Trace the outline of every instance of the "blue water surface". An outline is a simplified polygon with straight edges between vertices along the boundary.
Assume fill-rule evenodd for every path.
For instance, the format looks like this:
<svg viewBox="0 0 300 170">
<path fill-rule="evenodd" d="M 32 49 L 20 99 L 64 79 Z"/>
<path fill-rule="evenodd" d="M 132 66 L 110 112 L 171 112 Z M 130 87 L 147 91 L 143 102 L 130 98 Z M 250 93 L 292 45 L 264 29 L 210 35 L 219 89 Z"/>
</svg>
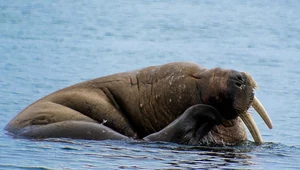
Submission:
<svg viewBox="0 0 300 170">
<path fill-rule="evenodd" d="M 1 130 L 17 113 L 36 100 L 61 88 L 86 80 L 106 75 L 174 61 L 188 61 L 195 62 L 208 68 L 220 67 L 249 72 L 259 85 L 256 95 L 264 105 L 273 121 L 274 128 L 270 131 L 257 115 L 253 114 L 265 142 L 260 147 L 249 142 L 241 146 L 231 147 L 195 147 L 164 143 L 150 143 L 130 141 L 96 141 L 61 139 L 40 141 L 23 139 L 15 139 L 1 131 L 0 136 L 0 169 L 184 169 L 188 168 L 235 169 L 300 169 L 300 120 L 299 116 L 300 92 L 300 1 L 270 1 L 264 0 L 242 1 L 238 0 L 228 1 L 183 1 L 179 0 L 145 1 L 134 0 L 130 1 L 118 0 L 110 1 L 60 0 L 28 1 L 16 0 L 14 1 L 1 1 L 0 8 L 0 127 Z"/>
</svg>

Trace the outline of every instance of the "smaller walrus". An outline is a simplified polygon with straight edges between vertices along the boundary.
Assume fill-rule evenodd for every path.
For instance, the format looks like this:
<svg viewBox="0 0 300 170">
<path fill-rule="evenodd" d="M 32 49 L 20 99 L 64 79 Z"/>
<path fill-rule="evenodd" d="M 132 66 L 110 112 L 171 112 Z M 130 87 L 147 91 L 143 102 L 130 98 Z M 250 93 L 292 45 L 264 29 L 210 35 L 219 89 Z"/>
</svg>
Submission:
<svg viewBox="0 0 300 170">
<path fill-rule="evenodd" d="M 263 142 L 255 123 L 247 111 L 251 105 L 261 116 L 269 128 L 272 128 L 271 120 L 263 107 L 254 95 L 254 90 L 257 86 L 249 74 L 220 68 L 206 69 L 194 63 L 176 62 L 163 65 L 144 68 L 139 70 L 111 75 L 87 81 L 68 87 L 53 93 L 35 102 L 26 108 L 13 118 L 5 128 L 12 135 L 29 138 L 70 138 L 99 140 L 112 139 L 138 139 L 173 142 L 184 144 L 219 144 L 234 145 L 247 139 L 246 132 L 242 120 L 246 125 L 257 143 Z"/>
</svg>

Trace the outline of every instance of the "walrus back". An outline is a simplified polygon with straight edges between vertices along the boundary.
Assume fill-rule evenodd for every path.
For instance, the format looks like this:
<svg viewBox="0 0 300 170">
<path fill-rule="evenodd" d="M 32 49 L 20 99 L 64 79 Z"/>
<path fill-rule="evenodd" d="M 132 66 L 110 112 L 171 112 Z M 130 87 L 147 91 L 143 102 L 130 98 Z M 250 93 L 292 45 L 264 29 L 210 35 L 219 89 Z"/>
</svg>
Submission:
<svg viewBox="0 0 300 170">
<path fill-rule="evenodd" d="M 6 129 L 11 132 L 14 133 L 23 128 L 29 126 L 40 126 L 58 122 L 69 121 L 81 121 L 102 124 L 120 133 L 130 137 L 136 137 L 141 138 L 147 135 L 158 131 L 165 127 L 174 120 L 190 106 L 200 102 L 195 80 L 193 74 L 203 71 L 204 69 L 195 64 L 189 63 L 172 63 L 164 65 L 148 67 L 143 69 L 111 75 L 87 81 L 62 89 L 47 96 L 33 103 L 22 111 L 7 125 Z M 187 99 L 190 101 L 182 102 Z"/>
</svg>

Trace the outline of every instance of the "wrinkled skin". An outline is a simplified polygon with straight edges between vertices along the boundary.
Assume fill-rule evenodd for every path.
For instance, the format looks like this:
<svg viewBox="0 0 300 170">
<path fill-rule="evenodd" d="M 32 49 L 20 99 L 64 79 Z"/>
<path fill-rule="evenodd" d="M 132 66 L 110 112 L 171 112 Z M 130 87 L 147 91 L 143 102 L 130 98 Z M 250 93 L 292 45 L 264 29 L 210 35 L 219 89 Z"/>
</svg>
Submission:
<svg viewBox="0 0 300 170">
<path fill-rule="evenodd" d="M 206 69 L 192 63 L 178 62 L 158 66 L 154 66 L 134 71 L 121 73 L 95 79 L 74 85 L 55 92 L 35 102 L 26 108 L 10 121 L 5 129 L 15 136 L 31 138 L 54 138 L 58 137 L 99 140 L 112 139 L 124 139 L 128 138 L 165 141 L 188 144 L 194 144 L 207 142 L 233 144 L 246 140 L 245 128 L 237 116 L 239 113 L 247 111 L 253 99 L 253 90 L 254 86 L 244 73 L 220 68 Z"/>
</svg>

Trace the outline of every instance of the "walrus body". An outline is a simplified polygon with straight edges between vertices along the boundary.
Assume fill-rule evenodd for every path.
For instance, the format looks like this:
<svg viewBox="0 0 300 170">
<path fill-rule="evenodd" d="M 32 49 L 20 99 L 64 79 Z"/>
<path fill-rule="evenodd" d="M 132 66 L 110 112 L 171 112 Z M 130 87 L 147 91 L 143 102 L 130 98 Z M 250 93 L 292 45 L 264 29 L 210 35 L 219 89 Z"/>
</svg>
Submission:
<svg viewBox="0 0 300 170">
<path fill-rule="evenodd" d="M 212 128 L 219 125 L 222 120 L 231 120 L 238 121 L 238 110 L 248 110 L 253 99 L 253 86 L 247 80 L 243 73 L 237 72 L 233 70 L 225 70 L 217 68 L 212 71 L 204 68 L 196 64 L 179 62 L 180 63 L 171 63 L 159 66 L 154 66 L 134 71 L 121 73 L 107 76 L 83 82 L 63 89 L 53 93 L 33 103 L 22 111 L 6 125 L 6 130 L 17 136 L 32 138 L 51 138 L 58 137 L 101 140 L 106 139 L 124 139 L 128 138 L 152 140 L 174 141 L 178 143 L 187 143 L 182 141 L 179 136 L 167 137 L 167 139 L 161 135 L 171 131 L 177 134 L 181 133 L 184 137 L 188 132 L 193 134 L 187 141 L 194 141 L 204 137 Z M 178 120 L 185 115 L 184 120 L 189 120 L 190 124 L 185 124 L 184 126 L 191 126 L 194 131 L 173 128 L 183 126 L 183 121 Z M 245 129 L 239 124 L 238 131 L 241 132 L 238 140 L 242 141 L 246 139 Z M 231 79 L 242 83 L 235 83 L 235 87 L 243 85 L 250 87 L 240 90 L 232 89 Z M 198 114 L 200 122 L 193 122 L 195 115 L 192 114 Z M 245 96 L 242 101 L 236 101 L 232 98 L 241 98 Z M 202 111 L 191 111 L 190 107 L 199 108 L 193 110 L 204 110 Z M 243 107 L 236 107 L 236 105 L 243 105 Z"/>
</svg>

